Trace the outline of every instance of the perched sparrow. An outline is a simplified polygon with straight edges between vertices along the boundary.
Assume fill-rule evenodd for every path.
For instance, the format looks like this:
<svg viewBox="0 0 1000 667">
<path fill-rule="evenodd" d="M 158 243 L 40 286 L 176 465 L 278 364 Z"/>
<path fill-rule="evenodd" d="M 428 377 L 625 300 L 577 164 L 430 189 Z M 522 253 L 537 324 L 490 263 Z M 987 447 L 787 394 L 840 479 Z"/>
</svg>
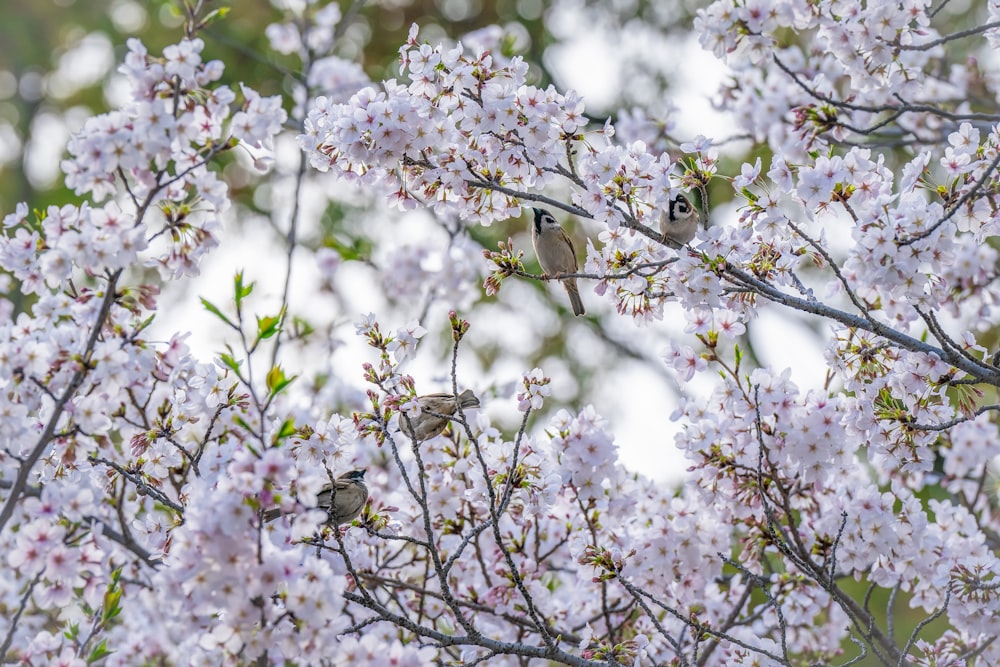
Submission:
<svg viewBox="0 0 1000 667">
<path fill-rule="evenodd" d="M 546 275 L 557 277 L 563 274 L 575 273 L 578 267 L 576 253 L 570 237 L 549 212 L 534 207 L 534 222 L 532 226 L 532 242 L 539 264 Z M 575 315 L 579 316 L 586 313 L 580 297 L 576 278 L 564 278 L 562 282 L 568 294 Z"/>
<path fill-rule="evenodd" d="M 691 241 L 696 233 L 699 221 L 699 214 L 686 197 L 682 194 L 671 200 L 667 211 L 660 212 L 659 226 L 662 236 L 661 242 L 666 243 L 674 248 L 679 248 Z"/>
<path fill-rule="evenodd" d="M 405 418 L 400 418 L 400 427 L 412 438 L 418 441 L 424 441 L 439 435 L 444 429 L 457 410 L 454 394 L 446 393 L 433 393 L 416 397 L 421 410 L 419 415 L 409 420 L 413 430 L 412 434 Z M 458 401 L 463 409 L 479 407 L 480 401 L 470 389 L 466 389 L 459 394 Z"/>
<path fill-rule="evenodd" d="M 351 471 L 339 476 L 335 481 L 334 485 L 326 485 L 317 496 L 317 508 L 326 511 L 328 517 L 326 523 L 332 526 L 338 526 L 354 519 L 360 514 L 368 498 L 368 489 L 364 482 L 365 469 Z M 281 511 L 277 509 L 265 511 L 264 516 L 265 521 L 272 521 L 280 516 Z"/>
</svg>

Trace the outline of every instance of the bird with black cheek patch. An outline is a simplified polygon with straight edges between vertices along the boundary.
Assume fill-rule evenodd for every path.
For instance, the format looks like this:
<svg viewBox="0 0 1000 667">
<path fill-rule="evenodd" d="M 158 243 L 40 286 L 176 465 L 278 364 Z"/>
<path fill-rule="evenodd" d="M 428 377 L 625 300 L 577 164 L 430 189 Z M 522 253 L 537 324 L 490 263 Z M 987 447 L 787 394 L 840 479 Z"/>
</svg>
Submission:
<svg viewBox="0 0 1000 667">
<path fill-rule="evenodd" d="M 335 480 L 333 485 L 326 485 L 318 494 L 316 508 L 324 510 L 327 514 L 326 524 L 335 527 L 348 522 L 359 516 L 367 501 L 369 493 L 364 481 L 365 469 L 350 471 L 341 475 Z M 281 516 L 281 510 L 274 509 L 264 512 L 264 520 L 269 522 Z"/>
<path fill-rule="evenodd" d="M 661 212 L 659 219 L 659 226 L 662 236 L 660 241 L 667 244 L 673 248 L 678 249 L 690 242 L 694 237 L 697 230 L 700 217 L 698 212 L 684 194 L 679 194 L 670 201 L 668 209 Z"/>
<path fill-rule="evenodd" d="M 534 218 L 532 229 L 532 242 L 539 264 L 546 275 L 558 278 L 562 275 L 576 273 L 578 266 L 576 252 L 570 237 L 549 212 L 543 209 L 533 208 Z M 568 294 L 574 314 L 578 316 L 586 314 L 580 295 L 576 278 L 559 278 Z"/>
</svg>

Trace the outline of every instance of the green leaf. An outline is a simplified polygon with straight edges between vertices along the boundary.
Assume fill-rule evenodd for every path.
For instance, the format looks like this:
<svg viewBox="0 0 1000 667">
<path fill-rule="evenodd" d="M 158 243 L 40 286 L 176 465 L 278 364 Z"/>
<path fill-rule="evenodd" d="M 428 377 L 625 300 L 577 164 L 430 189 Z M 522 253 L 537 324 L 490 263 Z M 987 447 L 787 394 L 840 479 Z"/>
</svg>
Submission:
<svg viewBox="0 0 1000 667">
<path fill-rule="evenodd" d="M 280 365 L 276 365 L 270 369 L 270 370 L 267 374 L 266 379 L 267 387 L 272 394 L 275 392 L 274 388 L 286 380 L 283 370 Z"/>
<path fill-rule="evenodd" d="M 91 664 L 109 655 L 114 652 L 107 648 L 107 640 L 105 639 L 92 650 L 86 660 L 87 664 Z"/>
<path fill-rule="evenodd" d="M 224 365 L 233 371 L 238 374 L 240 373 L 240 364 L 235 358 L 232 354 L 220 353 L 220 359 Z"/>
<path fill-rule="evenodd" d="M 337 252 L 344 261 L 356 261 L 365 260 L 371 257 L 372 251 L 372 245 L 370 241 L 366 239 L 360 238 L 351 239 L 351 243 L 345 243 L 336 238 L 331 236 L 324 241 L 324 245 L 331 248 Z"/>
<path fill-rule="evenodd" d="M 252 293 L 254 286 L 253 282 L 245 285 L 243 281 L 243 271 L 236 272 L 234 279 L 234 298 L 237 308 L 240 308 L 243 300 Z"/>
<path fill-rule="evenodd" d="M 295 435 L 297 431 L 293 419 L 286 419 L 281 425 L 278 431 L 274 435 L 273 439 L 275 443 L 279 442 Z"/>
<path fill-rule="evenodd" d="M 279 332 L 282 320 L 281 316 L 267 316 L 263 317 L 257 317 L 258 332 L 257 333 L 257 341 L 270 338 Z"/>
<path fill-rule="evenodd" d="M 314 327 L 306 320 L 298 316 L 294 316 L 292 322 L 292 328 L 293 336 L 298 339 L 308 336 L 315 332 Z"/>
<path fill-rule="evenodd" d="M 224 315 L 219 308 L 201 296 L 200 300 L 204 308 L 216 316 L 228 325 L 235 328 L 234 323 Z"/>
<path fill-rule="evenodd" d="M 254 430 L 251 426 L 242 416 L 237 415 L 233 418 L 236 423 L 247 431 L 247 433 L 254 434 Z M 248 446 L 249 450 L 254 451 L 252 447 Z"/>
<path fill-rule="evenodd" d="M 136 334 L 146 329 L 154 321 L 155 315 L 154 313 L 140 323 L 136 330 Z"/>
<path fill-rule="evenodd" d="M 293 376 L 290 378 L 286 377 L 283 370 L 280 366 L 275 366 L 267 373 L 266 381 L 270 397 L 276 395 L 295 380 L 297 376 Z"/>
<path fill-rule="evenodd" d="M 121 612 L 120 600 L 123 592 L 121 588 L 112 584 L 109 588 L 104 597 L 104 606 L 102 614 L 102 622 L 106 623 L 120 614 Z"/>
</svg>

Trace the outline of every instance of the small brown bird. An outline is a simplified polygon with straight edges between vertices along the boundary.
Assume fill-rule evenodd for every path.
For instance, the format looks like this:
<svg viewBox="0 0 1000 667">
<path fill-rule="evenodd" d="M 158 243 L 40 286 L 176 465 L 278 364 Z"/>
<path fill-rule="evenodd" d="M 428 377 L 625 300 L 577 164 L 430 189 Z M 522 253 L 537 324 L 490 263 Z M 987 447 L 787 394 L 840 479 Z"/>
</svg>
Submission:
<svg viewBox="0 0 1000 667">
<path fill-rule="evenodd" d="M 698 212 L 684 195 L 680 194 L 670 201 L 668 210 L 661 212 L 659 219 L 659 227 L 662 234 L 661 242 L 668 244 L 672 248 L 678 249 L 690 242 L 694 237 L 697 230 L 700 217 Z"/>
<path fill-rule="evenodd" d="M 456 403 L 454 394 L 446 393 L 432 393 L 416 397 L 421 410 L 419 415 L 409 420 L 414 432 L 411 432 L 406 419 L 400 416 L 400 428 L 412 438 L 421 442 L 437 436 L 442 432 L 458 409 Z M 469 388 L 458 394 L 458 402 L 463 409 L 474 408 L 481 406 L 479 400 Z"/>
<path fill-rule="evenodd" d="M 576 273 L 578 266 L 576 254 L 571 238 L 549 212 L 543 209 L 534 208 L 534 222 L 532 226 L 532 242 L 539 264 L 546 275 L 557 277 L 563 274 Z M 576 278 L 565 278 L 560 280 L 568 294 L 575 315 L 579 316 L 586 313 L 579 292 Z"/>
<path fill-rule="evenodd" d="M 318 494 L 316 508 L 321 509 L 327 512 L 327 525 L 336 526 L 351 521 L 360 514 L 368 498 L 368 489 L 364 482 L 365 468 L 351 471 L 339 476 L 333 485 L 326 485 Z M 278 508 L 264 512 L 264 520 L 269 522 L 279 517 L 282 513 Z"/>
</svg>

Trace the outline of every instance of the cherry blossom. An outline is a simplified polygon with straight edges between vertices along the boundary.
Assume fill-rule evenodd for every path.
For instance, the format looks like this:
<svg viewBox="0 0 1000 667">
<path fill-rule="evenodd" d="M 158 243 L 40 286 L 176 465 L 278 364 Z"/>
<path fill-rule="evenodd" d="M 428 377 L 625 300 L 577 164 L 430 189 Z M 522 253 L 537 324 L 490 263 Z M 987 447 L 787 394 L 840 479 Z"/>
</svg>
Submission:
<svg viewBox="0 0 1000 667">
<path fill-rule="evenodd" d="M 274 49 L 302 63 L 288 106 L 244 83 L 230 89 L 194 24 L 158 55 L 131 39 L 121 67 L 130 96 L 120 107 L 88 119 L 70 141 L 62 168 L 80 203 L 21 203 L 3 218 L 0 258 L 6 284 L 25 295 L 0 325 L 0 538 L 5 552 L 0 637 L 5 655 L 28 664 L 290 664 L 393 663 L 779 665 L 861 659 L 851 646 L 883 665 L 1000 662 L 997 521 L 989 475 L 997 455 L 996 252 L 1000 119 L 990 112 L 997 72 L 965 56 L 996 41 L 997 3 L 989 3 L 989 24 L 951 32 L 939 9 L 919 0 L 881 3 L 715 0 L 696 11 L 697 39 L 732 70 L 718 101 L 756 154 L 736 160 L 724 137 L 679 136 L 673 113 L 683 99 L 594 122 L 581 94 L 539 82 L 529 61 L 502 48 L 517 31 L 493 26 L 446 44 L 421 41 L 415 25 L 399 51 L 398 78 L 375 82 L 335 51 L 344 17 L 338 4 L 281 2 L 282 20 L 266 29 Z M 152 336 L 161 290 L 193 290 L 204 259 L 225 243 L 230 179 L 218 158 L 238 146 L 265 164 L 285 133 L 305 156 L 296 183 L 344 181 L 403 211 L 426 208 L 437 235 L 383 238 L 380 229 L 412 220 L 359 216 L 379 246 L 368 256 L 288 242 L 286 284 L 295 252 L 306 252 L 322 283 L 310 298 L 342 299 L 345 275 L 360 267 L 387 299 L 355 321 L 359 353 L 336 357 L 344 302 L 321 336 L 287 293 L 276 307 L 240 271 L 225 302 L 201 301 L 226 338 L 207 359 L 184 331 Z M 609 412 L 595 402 L 561 408 L 562 394 L 578 389 L 573 365 L 600 340 L 611 341 L 673 378 L 678 395 L 643 395 L 642 454 L 679 450 L 688 471 L 672 486 L 625 466 Z M 587 257 L 577 278 L 606 303 L 586 322 L 543 321 L 544 304 L 514 291 L 533 279 L 513 230 L 497 252 L 480 247 L 484 227 L 514 221 L 533 205 L 577 217 Z M 482 410 L 455 413 L 446 433 L 422 443 L 401 436 L 400 420 L 417 415 L 419 394 L 475 386 Z M 811 325 L 822 371 L 816 383 L 779 339 L 777 362 L 758 354 L 758 319 L 790 313 Z M 320 500 L 335 477 L 362 468 L 369 495 L 356 520 L 334 526 Z M 699 229 L 685 248 L 669 247 L 657 223 L 682 194 L 699 207 Z M 892 619 L 904 604 L 922 619 L 903 640 Z M 479 331 L 493 344 L 505 332 L 518 364 L 482 345 Z M 555 339 L 567 352 L 546 357 L 534 337 Z M 290 177 L 277 168 L 259 177 L 284 187 Z M 620 376 L 628 399 L 647 390 Z M 592 365 L 614 377 L 618 358 Z M 490 320 L 505 305 L 518 319 Z"/>
</svg>

